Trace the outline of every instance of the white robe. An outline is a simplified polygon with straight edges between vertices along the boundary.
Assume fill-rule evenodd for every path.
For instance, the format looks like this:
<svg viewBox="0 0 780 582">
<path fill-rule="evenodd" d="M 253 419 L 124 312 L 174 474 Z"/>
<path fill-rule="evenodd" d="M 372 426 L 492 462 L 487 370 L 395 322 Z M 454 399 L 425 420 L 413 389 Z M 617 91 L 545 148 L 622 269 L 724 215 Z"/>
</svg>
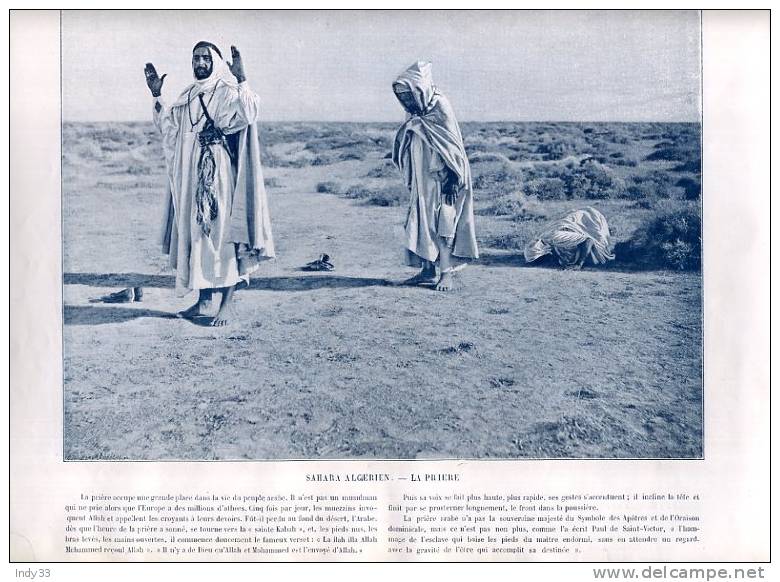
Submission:
<svg viewBox="0 0 780 582">
<path fill-rule="evenodd" d="M 588 240 L 593 243 L 588 257 L 595 266 L 616 258 L 612 251 L 612 242 L 609 228 L 606 218 L 599 211 L 592 207 L 572 211 L 562 218 L 550 224 L 537 238 L 530 241 L 524 249 L 525 262 L 532 262 L 555 251 L 561 263 L 570 264 L 573 260 L 577 247 Z"/>
<path fill-rule="evenodd" d="M 415 162 L 412 169 L 409 210 L 405 226 L 407 257 L 407 265 L 418 267 L 420 258 L 434 263 L 438 259 L 443 246 L 452 247 L 455 234 L 456 211 L 455 207 L 443 203 L 442 188 L 443 172 L 447 167 L 439 154 L 425 143 L 423 139 L 415 134 L 411 138 L 411 157 Z"/>
<path fill-rule="evenodd" d="M 393 162 L 399 169 L 410 192 L 410 204 L 405 227 L 406 263 L 411 266 L 420 266 L 422 261 L 439 262 L 442 272 L 462 267 L 470 260 L 478 258 L 473 209 L 473 197 L 470 168 L 460 130 L 448 100 L 436 90 L 432 83 L 430 63 L 419 61 L 402 73 L 393 86 L 404 86 L 415 100 L 418 111 L 408 114 L 407 119 L 396 134 L 392 155 Z M 442 182 L 449 171 L 457 180 L 458 192 L 451 204 L 447 204 L 442 193 Z"/>
<path fill-rule="evenodd" d="M 206 122 L 196 91 L 192 90 L 190 100 L 179 99 L 170 109 L 157 97 L 155 103 L 160 102 L 160 111 L 153 109 L 154 123 L 163 136 L 163 147 L 174 208 L 177 236 L 170 254 L 170 263 L 176 270 L 176 295 L 183 296 L 192 290 L 223 288 L 233 286 L 241 280 L 237 258 L 237 245 L 228 241 L 231 210 L 236 179 L 236 170 L 226 149 L 220 145 L 210 145 L 215 160 L 214 191 L 216 195 L 218 211 L 217 217 L 211 222 L 211 232 L 207 237 L 196 219 L 195 197 L 198 180 L 198 162 L 201 150 L 197 134 Z M 236 133 L 257 122 L 259 115 L 259 98 L 244 81 L 238 85 L 219 80 L 213 88 L 206 88 L 203 92 L 207 108 L 217 127 L 227 134 Z"/>
</svg>

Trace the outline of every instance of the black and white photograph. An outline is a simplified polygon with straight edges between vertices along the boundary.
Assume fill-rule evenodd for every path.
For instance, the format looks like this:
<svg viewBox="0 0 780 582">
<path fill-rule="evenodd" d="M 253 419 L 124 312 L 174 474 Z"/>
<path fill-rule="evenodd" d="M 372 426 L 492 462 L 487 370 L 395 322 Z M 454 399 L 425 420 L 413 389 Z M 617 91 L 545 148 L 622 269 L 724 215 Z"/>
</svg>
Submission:
<svg viewBox="0 0 780 582">
<path fill-rule="evenodd" d="M 704 459 L 702 320 L 702 93 L 701 13 L 697 11 L 634 10 L 466 11 L 459 10 L 149 11 L 62 11 L 61 33 L 63 460 L 68 461 L 203 461 L 513 459 Z"/>
</svg>

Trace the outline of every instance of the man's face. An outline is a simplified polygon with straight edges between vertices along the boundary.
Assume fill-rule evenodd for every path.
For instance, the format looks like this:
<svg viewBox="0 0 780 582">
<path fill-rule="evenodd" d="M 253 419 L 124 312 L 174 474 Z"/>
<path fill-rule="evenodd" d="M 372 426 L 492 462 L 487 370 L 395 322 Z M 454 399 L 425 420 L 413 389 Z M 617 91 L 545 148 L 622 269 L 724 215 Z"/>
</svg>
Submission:
<svg viewBox="0 0 780 582">
<path fill-rule="evenodd" d="M 417 113 L 417 105 L 413 95 L 410 91 L 406 90 L 401 91 L 397 90 L 395 92 L 396 96 L 406 110 L 412 114 Z"/>
<path fill-rule="evenodd" d="M 199 47 L 193 51 L 192 60 L 193 73 L 196 79 L 203 80 L 207 78 L 211 75 L 213 68 L 213 63 L 211 53 L 208 47 Z"/>
</svg>

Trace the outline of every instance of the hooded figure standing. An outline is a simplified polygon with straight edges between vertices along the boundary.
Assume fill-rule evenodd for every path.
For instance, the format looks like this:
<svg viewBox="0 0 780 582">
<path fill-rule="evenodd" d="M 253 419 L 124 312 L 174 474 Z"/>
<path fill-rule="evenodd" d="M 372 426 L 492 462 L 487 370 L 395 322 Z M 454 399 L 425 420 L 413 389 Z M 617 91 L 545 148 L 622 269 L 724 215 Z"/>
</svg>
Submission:
<svg viewBox="0 0 780 582">
<path fill-rule="evenodd" d="M 184 90 L 172 106 L 167 107 L 160 98 L 165 73 L 160 78 L 151 62 L 145 66 L 146 82 L 154 98 L 153 121 L 161 133 L 169 183 L 162 242 L 164 253 L 170 255 L 170 265 L 176 269 L 176 295 L 183 296 L 194 290 L 199 290 L 198 302 L 178 315 L 187 318 L 199 317 L 210 307 L 213 291 L 222 293 L 220 307 L 211 325 L 218 326 L 227 325 L 235 286 L 257 268 L 261 261 L 275 256 L 266 195 L 260 161 L 258 130 L 259 98 L 247 85 L 240 53 L 231 46 L 232 62 L 225 63 L 217 46 L 207 42 L 198 42 L 192 51 L 192 65 L 195 81 Z"/>
<path fill-rule="evenodd" d="M 452 289 L 452 275 L 478 256 L 474 224 L 473 199 L 470 168 L 459 127 L 449 101 L 434 88 L 431 73 L 431 63 L 419 61 L 402 73 L 393 84 L 394 93 L 408 114 L 407 120 L 396 133 L 392 156 L 393 163 L 398 167 L 410 192 L 410 205 L 405 227 L 406 264 L 422 269 L 417 275 L 408 280 L 407 284 L 435 284 L 436 290 L 444 291 Z M 436 280 L 437 262 L 441 273 Z"/>
</svg>

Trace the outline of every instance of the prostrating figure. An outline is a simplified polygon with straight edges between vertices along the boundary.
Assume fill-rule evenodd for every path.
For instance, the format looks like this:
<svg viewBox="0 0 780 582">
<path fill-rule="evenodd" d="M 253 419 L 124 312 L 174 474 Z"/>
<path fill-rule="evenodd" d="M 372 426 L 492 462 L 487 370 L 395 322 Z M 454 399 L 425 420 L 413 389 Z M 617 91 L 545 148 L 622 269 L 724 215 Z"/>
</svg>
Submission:
<svg viewBox="0 0 780 582">
<path fill-rule="evenodd" d="M 430 63 L 421 61 L 409 67 L 393 84 L 394 93 L 408 114 L 408 118 L 398 131 L 395 139 L 392 156 L 393 162 L 399 169 L 410 192 L 410 205 L 405 227 L 405 241 L 407 264 L 421 269 L 417 275 L 408 280 L 408 284 L 435 284 L 436 290 L 445 291 L 451 289 L 453 274 L 465 266 L 469 260 L 479 258 L 474 226 L 473 199 L 470 168 L 459 127 L 449 101 L 437 91 L 432 82 Z M 436 277 L 436 263 L 440 271 L 438 281 Z"/>
<path fill-rule="evenodd" d="M 228 324 L 234 287 L 256 269 L 262 260 L 274 257 L 275 253 L 261 165 L 257 123 L 259 116 L 259 98 L 247 84 L 240 53 L 231 46 L 232 62 L 225 63 L 217 46 L 207 42 L 198 42 L 192 52 L 193 81 L 169 108 L 160 99 L 165 73 L 160 78 L 151 62 L 145 66 L 146 80 L 154 98 L 154 123 L 161 132 L 169 182 L 163 237 L 163 252 L 170 255 L 170 265 L 176 269 L 176 294 L 181 297 L 193 290 L 199 290 L 198 302 L 178 314 L 188 319 L 200 316 L 210 307 L 214 290 L 221 292 L 221 304 L 211 325 L 222 326 Z"/>
<path fill-rule="evenodd" d="M 599 265 L 615 258 L 612 252 L 612 243 L 608 223 L 602 213 L 591 207 L 572 211 L 562 218 L 553 222 L 536 238 L 525 247 L 524 254 L 526 262 L 533 262 L 544 256 L 551 254 L 555 256 L 561 266 L 567 269 L 581 269 L 589 259 L 593 265 Z"/>
</svg>

